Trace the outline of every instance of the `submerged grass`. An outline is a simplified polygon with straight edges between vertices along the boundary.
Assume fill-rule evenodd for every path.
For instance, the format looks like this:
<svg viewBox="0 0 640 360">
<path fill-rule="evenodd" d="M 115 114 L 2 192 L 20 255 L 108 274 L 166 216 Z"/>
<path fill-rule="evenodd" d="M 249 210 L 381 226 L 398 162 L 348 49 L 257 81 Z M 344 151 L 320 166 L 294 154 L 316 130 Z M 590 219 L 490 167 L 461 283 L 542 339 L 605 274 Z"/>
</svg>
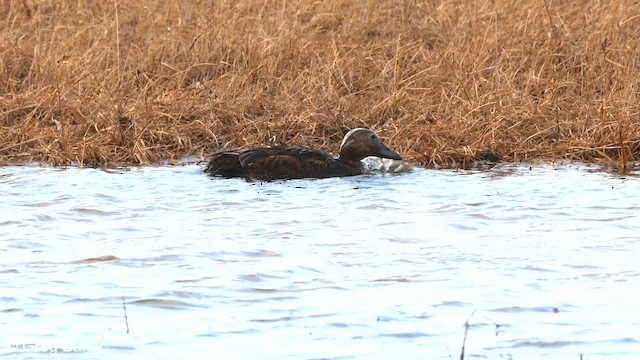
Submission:
<svg viewBox="0 0 640 360">
<path fill-rule="evenodd" d="M 427 165 L 459 164 L 485 153 L 497 154 L 506 161 L 541 160 L 609 161 L 623 164 L 640 158 L 640 43 L 636 32 L 640 27 L 640 8 L 636 1 L 502 0 L 459 1 L 407 0 L 391 1 L 213 0 L 122 0 L 106 1 L 4 0 L 0 15 L 0 164 L 38 161 L 54 164 L 78 163 L 90 166 L 148 163 L 187 156 L 203 157 L 216 150 L 241 146 L 292 143 L 318 147 L 335 152 L 347 129 L 369 126 L 409 160 Z"/>
</svg>

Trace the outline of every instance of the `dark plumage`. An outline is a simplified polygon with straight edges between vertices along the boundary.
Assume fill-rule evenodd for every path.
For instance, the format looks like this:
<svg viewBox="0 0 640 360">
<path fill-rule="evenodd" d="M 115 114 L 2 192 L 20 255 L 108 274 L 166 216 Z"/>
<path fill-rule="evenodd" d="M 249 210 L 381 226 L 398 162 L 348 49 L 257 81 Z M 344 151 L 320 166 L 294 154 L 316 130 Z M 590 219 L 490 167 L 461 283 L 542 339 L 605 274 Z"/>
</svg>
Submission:
<svg viewBox="0 0 640 360">
<path fill-rule="evenodd" d="M 325 152 L 305 147 L 293 146 L 281 146 L 241 149 L 216 153 L 211 158 L 204 171 L 213 176 L 226 177 L 240 177 L 248 179 L 265 180 L 311 178 L 320 178 L 358 175 L 363 173 L 363 165 L 361 160 L 369 156 L 374 156 L 398 160 L 403 160 L 401 156 L 387 146 L 372 130 L 358 128 L 350 131 L 346 134 L 340 148 L 340 155 L 335 157 Z"/>
</svg>

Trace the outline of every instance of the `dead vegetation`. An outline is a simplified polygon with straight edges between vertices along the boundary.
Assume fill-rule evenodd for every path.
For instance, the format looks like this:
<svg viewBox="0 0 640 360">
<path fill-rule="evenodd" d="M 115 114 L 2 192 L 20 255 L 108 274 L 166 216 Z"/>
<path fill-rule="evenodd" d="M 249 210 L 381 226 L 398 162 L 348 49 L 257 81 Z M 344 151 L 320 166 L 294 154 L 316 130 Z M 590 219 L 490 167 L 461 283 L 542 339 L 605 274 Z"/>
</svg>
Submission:
<svg viewBox="0 0 640 360">
<path fill-rule="evenodd" d="M 0 163 L 45 162 L 51 164 L 83 164 L 89 166 L 149 163 L 186 156 L 203 157 L 216 150 L 247 145 L 300 144 L 336 151 L 344 133 L 353 127 L 369 127 L 380 133 L 387 143 L 410 160 L 426 165 L 457 164 L 489 151 L 507 161 L 539 160 L 606 161 L 624 163 L 640 158 L 639 98 L 640 94 L 640 8 L 636 1 L 578 2 L 565 0 L 485 1 L 350 1 L 218 0 L 104 1 L 4 0 L 0 10 Z"/>
</svg>

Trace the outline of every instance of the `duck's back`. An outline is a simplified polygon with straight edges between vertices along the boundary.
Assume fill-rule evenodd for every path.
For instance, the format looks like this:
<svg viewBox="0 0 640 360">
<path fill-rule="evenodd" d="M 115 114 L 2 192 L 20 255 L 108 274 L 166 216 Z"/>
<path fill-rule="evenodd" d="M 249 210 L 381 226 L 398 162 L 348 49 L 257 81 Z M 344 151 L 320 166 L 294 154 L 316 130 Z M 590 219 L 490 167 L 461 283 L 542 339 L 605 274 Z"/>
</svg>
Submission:
<svg viewBox="0 0 640 360">
<path fill-rule="evenodd" d="M 324 152 L 309 148 L 293 146 L 276 146 L 272 147 L 255 148 L 240 150 L 226 151 L 214 154 L 205 169 L 210 175 L 225 177 L 242 177 L 248 179 L 268 180 L 310 178 L 320 178 L 356 175 L 362 172 L 359 164 L 348 164 Z"/>
</svg>

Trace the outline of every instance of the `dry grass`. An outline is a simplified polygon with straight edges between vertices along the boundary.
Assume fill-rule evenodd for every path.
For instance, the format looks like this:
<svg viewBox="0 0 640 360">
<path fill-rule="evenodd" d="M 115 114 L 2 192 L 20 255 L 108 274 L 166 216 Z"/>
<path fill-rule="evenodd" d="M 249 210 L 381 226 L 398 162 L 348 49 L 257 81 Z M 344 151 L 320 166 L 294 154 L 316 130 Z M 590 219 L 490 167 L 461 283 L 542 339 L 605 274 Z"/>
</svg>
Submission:
<svg viewBox="0 0 640 360">
<path fill-rule="evenodd" d="M 365 0 L 360 1 L 208 0 L 118 0 L 112 1 L 0 0 L 0 164 L 40 161 L 52 164 L 80 163 L 90 166 L 148 163 L 185 156 L 201 157 L 221 148 L 282 143 L 306 144 L 335 152 L 344 132 L 353 127 L 371 127 L 409 160 L 427 165 L 460 163 L 488 150 L 508 161 L 535 160 L 633 161 L 640 157 L 640 41 L 640 5 L 635 1 L 503 0 L 457 1 Z"/>
</svg>

